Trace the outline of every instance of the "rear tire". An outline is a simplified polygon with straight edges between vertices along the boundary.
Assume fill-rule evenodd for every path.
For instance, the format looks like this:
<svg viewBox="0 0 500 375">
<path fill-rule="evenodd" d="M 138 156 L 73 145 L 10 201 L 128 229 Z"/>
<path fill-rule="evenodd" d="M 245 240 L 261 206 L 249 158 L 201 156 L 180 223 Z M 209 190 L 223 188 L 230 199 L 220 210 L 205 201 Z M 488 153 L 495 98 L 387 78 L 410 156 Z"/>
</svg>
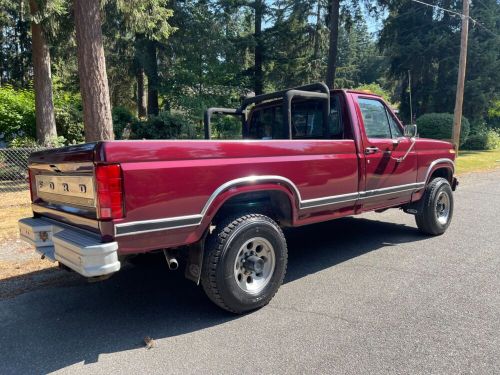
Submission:
<svg viewBox="0 0 500 375">
<path fill-rule="evenodd" d="M 450 224 L 453 214 L 453 206 L 454 204 L 452 190 L 448 181 L 444 178 L 434 178 L 428 185 L 424 194 L 421 208 L 415 217 L 417 226 L 422 233 L 433 235 L 440 235 L 444 233 Z"/>
<path fill-rule="evenodd" d="M 231 218 L 220 223 L 207 240 L 201 279 L 202 286 L 210 300 L 220 307 L 231 312 L 240 314 L 257 309 L 269 303 L 281 285 L 286 272 L 287 258 L 287 247 L 285 238 L 281 229 L 271 218 L 258 214 L 249 214 Z"/>
</svg>

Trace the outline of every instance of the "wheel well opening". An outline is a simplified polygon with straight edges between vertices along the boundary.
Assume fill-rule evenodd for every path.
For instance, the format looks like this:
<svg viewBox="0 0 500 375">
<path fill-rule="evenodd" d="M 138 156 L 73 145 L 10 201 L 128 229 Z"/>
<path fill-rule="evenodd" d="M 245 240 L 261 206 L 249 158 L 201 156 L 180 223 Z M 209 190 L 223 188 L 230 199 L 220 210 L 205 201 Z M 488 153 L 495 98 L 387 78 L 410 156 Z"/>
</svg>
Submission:
<svg viewBox="0 0 500 375">
<path fill-rule="evenodd" d="M 220 207 L 213 220 L 216 224 L 221 219 L 230 215 L 240 213 L 259 213 L 270 217 L 274 220 L 281 226 L 290 226 L 292 222 L 292 207 L 289 197 L 284 192 L 278 191 L 258 191 L 239 194 L 229 199 Z"/>
<path fill-rule="evenodd" d="M 451 184 L 452 182 L 452 171 L 448 168 L 443 167 L 435 170 L 431 175 L 429 181 L 430 181 L 435 178 L 440 177 L 447 179 Z"/>
</svg>

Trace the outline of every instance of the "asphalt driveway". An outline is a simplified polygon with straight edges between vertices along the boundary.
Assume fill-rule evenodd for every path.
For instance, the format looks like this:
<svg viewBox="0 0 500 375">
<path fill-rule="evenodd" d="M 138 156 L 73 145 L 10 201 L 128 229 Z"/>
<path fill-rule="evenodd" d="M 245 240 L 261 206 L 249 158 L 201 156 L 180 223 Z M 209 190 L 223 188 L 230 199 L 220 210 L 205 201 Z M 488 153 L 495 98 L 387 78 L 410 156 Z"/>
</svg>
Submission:
<svg viewBox="0 0 500 375">
<path fill-rule="evenodd" d="M 269 306 L 246 316 L 235 316 L 220 310 L 209 302 L 200 288 L 183 279 L 182 273 L 168 273 L 164 264 L 147 268 L 131 267 L 105 282 L 90 284 L 78 278 L 71 278 L 64 283 L 0 300 L 0 374 L 45 373 L 49 372 L 106 374 L 115 373 L 271 374 L 284 373 L 399 373 L 500 373 L 500 169 L 492 172 L 463 176 L 456 196 L 456 210 L 450 230 L 441 237 L 426 237 L 417 232 L 413 217 L 396 210 L 370 214 L 292 230 L 287 233 L 290 250 L 288 272 L 285 283 Z M 144 349 L 144 336 L 155 338 L 157 346 L 149 350 Z"/>
</svg>

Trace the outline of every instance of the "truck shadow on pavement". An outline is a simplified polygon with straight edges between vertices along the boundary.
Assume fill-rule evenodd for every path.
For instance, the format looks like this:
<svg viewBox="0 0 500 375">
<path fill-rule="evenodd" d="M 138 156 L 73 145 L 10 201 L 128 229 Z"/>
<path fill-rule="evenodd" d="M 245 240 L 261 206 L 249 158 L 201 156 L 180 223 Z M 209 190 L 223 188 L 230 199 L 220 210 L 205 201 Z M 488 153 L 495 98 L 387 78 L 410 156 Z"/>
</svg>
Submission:
<svg viewBox="0 0 500 375">
<path fill-rule="evenodd" d="M 289 252 L 287 273 L 284 283 L 290 282 L 356 257 L 388 246 L 395 246 L 399 244 L 418 241 L 426 239 L 415 227 L 397 223 L 372 220 L 362 218 L 349 217 L 292 229 L 285 232 Z"/>
<path fill-rule="evenodd" d="M 58 370 L 78 363 L 93 363 L 99 361 L 99 356 L 144 347 L 144 336 L 160 339 L 186 334 L 225 323 L 238 318 L 215 307 L 205 296 L 201 288 L 183 278 L 182 272 L 167 272 L 163 263 L 148 267 L 129 267 L 105 282 L 89 284 L 82 279 L 72 280 L 68 285 L 41 289 L 0 301 L 0 373 L 45 373 Z M 289 245 L 289 264 L 285 284 L 353 258 L 389 245 L 416 241 L 425 239 L 414 227 L 359 218 L 345 218 L 330 222 L 290 230 L 286 233 Z M 303 256 L 307 251 L 307 259 Z"/>
</svg>

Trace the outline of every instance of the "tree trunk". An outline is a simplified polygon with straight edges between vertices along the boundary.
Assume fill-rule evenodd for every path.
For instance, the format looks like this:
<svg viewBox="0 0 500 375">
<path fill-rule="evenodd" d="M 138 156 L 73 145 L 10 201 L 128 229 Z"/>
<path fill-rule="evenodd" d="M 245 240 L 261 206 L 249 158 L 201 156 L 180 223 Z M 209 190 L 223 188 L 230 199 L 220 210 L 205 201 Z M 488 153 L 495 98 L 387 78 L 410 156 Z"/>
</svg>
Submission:
<svg viewBox="0 0 500 375">
<path fill-rule="evenodd" d="M 137 86 L 136 96 L 137 112 L 139 117 L 142 118 L 147 116 L 147 99 L 145 81 L 145 48 L 146 40 L 144 34 L 136 33 L 134 46 L 135 50 L 134 64 Z"/>
<path fill-rule="evenodd" d="M 147 40 L 146 43 L 145 53 L 146 55 L 145 68 L 145 72 L 148 79 L 147 98 L 147 110 L 148 116 L 158 115 L 159 111 L 158 96 L 158 83 L 159 79 L 158 75 L 157 54 L 157 46 L 155 41 L 151 40 Z"/>
<path fill-rule="evenodd" d="M 100 6 L 100 0 L 75 0 L 74 4 L 79 76 L 82 99 L 85 136 L 87 142 L 102 140 L 112 140 L 114 137 L 112 123 L 111 109 L 105 59 L 102 41 Z"/>
<path fill-rule="evenodd" d="M 25 21 L 25 1 L 21 0 L 19 3 L 19 16 L 17 22 L 17 27 L 16 36 L 18 39 L 18 44 L 17 48 L 19 60 L 16 62 L 19 76 L 20 87 L 27 87 L 30 81 L 31 76 L 29 66 L 30 45 L 29 44 L 28 28 L 30 27 L 29 21 Z"/>
<path fill-rule="evenodd" d="M 146 97 L 144 77 L 144 69 L 141 65 L 136 71 L 137 89 L 137 107 L 138 117 L 142 118 L 146 117 L 147 113 L 146 104 L 147 106 Z"/>
<path fill-rule="evenodd" d="M 46 41 L 42 26 L 32 20 L 31 22 L 32 44 L 33 76 L 35 96 L 36 132 L 37 141 L 44 146 L 48 146 L 57 136 L 53 102 L 50 61 L 50 53 Z M 38 5 L 36 0 L 30 0 L 30 11 L 33 17 L 38 11 Z"/>
<path fill-rule="evenodd" d="M 329 46 L 328 59 L 326 79 L 326 83 L 330 89 L 334 89 L 336 70 L 338 50 L 338 38 L 339 22 L 340 4 L 340 0 L 330 0 L 329 19 Z"/>
<path fill-rule="evenodd" d="M 254 23 L 255 32 L 254 36 L 255 40 L 255 48 L 254 83 L 254 89 L 255 95 L 259 95 L 263 93 L 263 51 L 262 28 L 263 10 L 264 7 L 263 0 L 256 0 L 255 3 L 255 25 Z"/>
<path fill-rule="evenodd" d="M 313 58 L 316 62 L 319 58 L 320 40 L 321 18 L 320 20 L 321 14 L 321 0 L 318 0 L 317 4 L 316 21 L 315 34 L 314 39 Z"/>
</svg>

